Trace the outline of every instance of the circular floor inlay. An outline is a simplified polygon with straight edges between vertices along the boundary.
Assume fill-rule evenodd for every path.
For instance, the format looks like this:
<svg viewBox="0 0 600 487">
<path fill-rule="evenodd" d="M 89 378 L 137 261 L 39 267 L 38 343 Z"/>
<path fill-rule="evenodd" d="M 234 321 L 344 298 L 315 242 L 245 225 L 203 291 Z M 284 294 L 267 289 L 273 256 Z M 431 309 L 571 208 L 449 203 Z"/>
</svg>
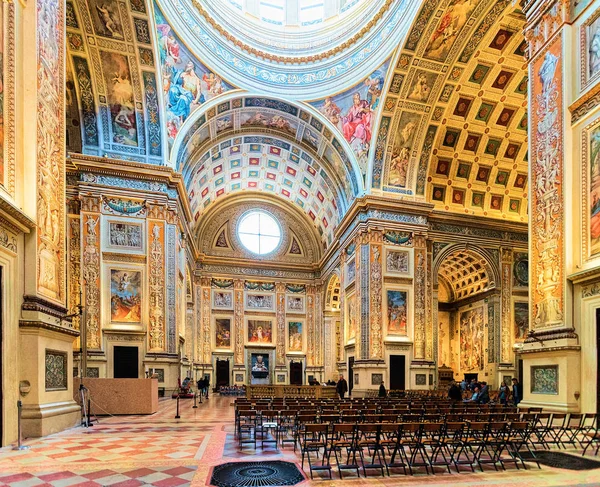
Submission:
<svg viewBox="0 0 600 487">
<path fill-rule="evenodd" d="M 277 461 L 272 461 L 268 462 L 237 462 L 224 464 L 214 467 L 210 483 L 215 486 L 219 487 L 264 486 L 291 486 L 303 481 L 304 477 L 295 464 L 289 462 Z"/>
</svg>

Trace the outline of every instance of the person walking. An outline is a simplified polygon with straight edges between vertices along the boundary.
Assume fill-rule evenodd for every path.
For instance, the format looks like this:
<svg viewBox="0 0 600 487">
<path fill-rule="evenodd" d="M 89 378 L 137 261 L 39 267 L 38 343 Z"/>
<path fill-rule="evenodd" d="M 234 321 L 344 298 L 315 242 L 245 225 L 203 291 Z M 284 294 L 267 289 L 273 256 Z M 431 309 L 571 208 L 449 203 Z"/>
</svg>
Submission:
<svg viewBox="0 0 600 487">
<path fill-rule="evenodd" d="M 506 382 L 504 380 L 501 385 L 499 389 L 499 400 L 502 405 L 505 406 L 507 405 L 509 392 L 509 388 Z"/>
<path fill-rule="evenodd" d="M 521 386 L 517 378 L 513 378 L 512 381 L 512 386 L 513 404 L 516 406 L 521 402 L 522 398 L 522 391 Z"/>
<path fill-rule="evenodd" d="M 343 400 L 345 395 L 348 390 L 348 387 L 347 382 L 344 378 L 343 375 L 340 375 L 339 380 L 337 383 L 336 387 L 336 391 L 341 399 Z"/>
</svg>

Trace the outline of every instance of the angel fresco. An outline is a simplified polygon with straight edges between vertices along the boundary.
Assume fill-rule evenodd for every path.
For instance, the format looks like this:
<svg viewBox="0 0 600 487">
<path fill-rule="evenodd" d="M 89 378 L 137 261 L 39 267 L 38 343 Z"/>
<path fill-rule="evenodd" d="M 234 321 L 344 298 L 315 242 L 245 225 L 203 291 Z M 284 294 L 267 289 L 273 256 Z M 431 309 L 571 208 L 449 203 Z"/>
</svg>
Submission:
<svg viewBox="0 0 600 487">
<path fill-rule="evenodd" d="M 192 55 L 187 50 L 178 40 L 172 29 L 166 22 L 161 12 L 157 9 L 156 16 L 156 25 L 163 84 L 163 91 L 167 113 L 166 122 L 169 141 L 173 142 L 182 124 L 194 110 L 207 101 L 221 94 L 229 88 L 216 73 L 211 72 Z"/>
</svg>

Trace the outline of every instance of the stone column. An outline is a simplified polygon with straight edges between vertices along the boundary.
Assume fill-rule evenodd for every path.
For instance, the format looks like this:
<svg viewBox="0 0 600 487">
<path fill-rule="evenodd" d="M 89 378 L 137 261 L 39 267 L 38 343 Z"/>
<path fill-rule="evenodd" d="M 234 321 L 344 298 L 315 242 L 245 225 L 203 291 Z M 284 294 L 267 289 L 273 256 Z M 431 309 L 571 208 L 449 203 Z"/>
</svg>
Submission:
<svg viewBox="0 0 600 487">
<path fill-rule="evenodd" d="M 194 362 L 198 364 L 202 362 L 203 331 L 202 328 L 202 305 L 201 301 L 202 297 L 201 278 L 194 276 L 194 289 L 195 323 L 195 343 Z"/>
<path fill-rule="evenodd" d="M 276 372 L 275 376 L 283 374 L 287 376 L 287 369 L 285 360 L 286 358 L 286 335 L 287 331 L 286 326 L 286 316 L 285 301 L 286 285 L 283 283 L 276 283 L 275 287 L 276 295 L 276 327 L 277 331 L 276 336 L 276 361 L 275 368 Z"/>
</svg>

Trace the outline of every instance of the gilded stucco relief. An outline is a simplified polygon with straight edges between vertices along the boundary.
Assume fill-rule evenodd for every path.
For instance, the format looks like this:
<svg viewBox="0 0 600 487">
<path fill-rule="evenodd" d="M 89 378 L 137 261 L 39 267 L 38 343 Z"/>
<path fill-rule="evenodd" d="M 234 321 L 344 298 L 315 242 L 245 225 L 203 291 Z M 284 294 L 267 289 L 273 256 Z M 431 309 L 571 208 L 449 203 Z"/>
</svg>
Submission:
<svg viewBox="0 0 600 487">
<path fill-rule="evenodd" d="M 37 289 L 40 294 L 61 304 L 65 303 L 65 288 L 66 284 L 65 269 L 65 208 L 64 137 L 64 73 L 62 67 L 64 63 L 63 47 L 64 43 L 64 22 L 56 20 L 64 18 L 64 4 L 58 0 L 37 0 L 38 40 L 37 153 Z"/>
<path fill-rule="evenodd" d="M 562 183 L 564 176 L 562 122 L 562 39 L 558 35 L 550 45 L 537 55 L 532 64 L 533 78 L 531 82 L 532 94 L 535 104 L 532 116 L 532 129 L 536 132 L 531 144 L 532 159 L 531 176 L 536 185 L 532 190 L 532 232 L 534 239 L 531 249 L 530 259 L 534 278 L 531 282 L 533 307 L 532 312 L 534 328 L 544 328 L 561 324 L 564 319 L 564 242 L 563 187 Z"/>
</svg>

